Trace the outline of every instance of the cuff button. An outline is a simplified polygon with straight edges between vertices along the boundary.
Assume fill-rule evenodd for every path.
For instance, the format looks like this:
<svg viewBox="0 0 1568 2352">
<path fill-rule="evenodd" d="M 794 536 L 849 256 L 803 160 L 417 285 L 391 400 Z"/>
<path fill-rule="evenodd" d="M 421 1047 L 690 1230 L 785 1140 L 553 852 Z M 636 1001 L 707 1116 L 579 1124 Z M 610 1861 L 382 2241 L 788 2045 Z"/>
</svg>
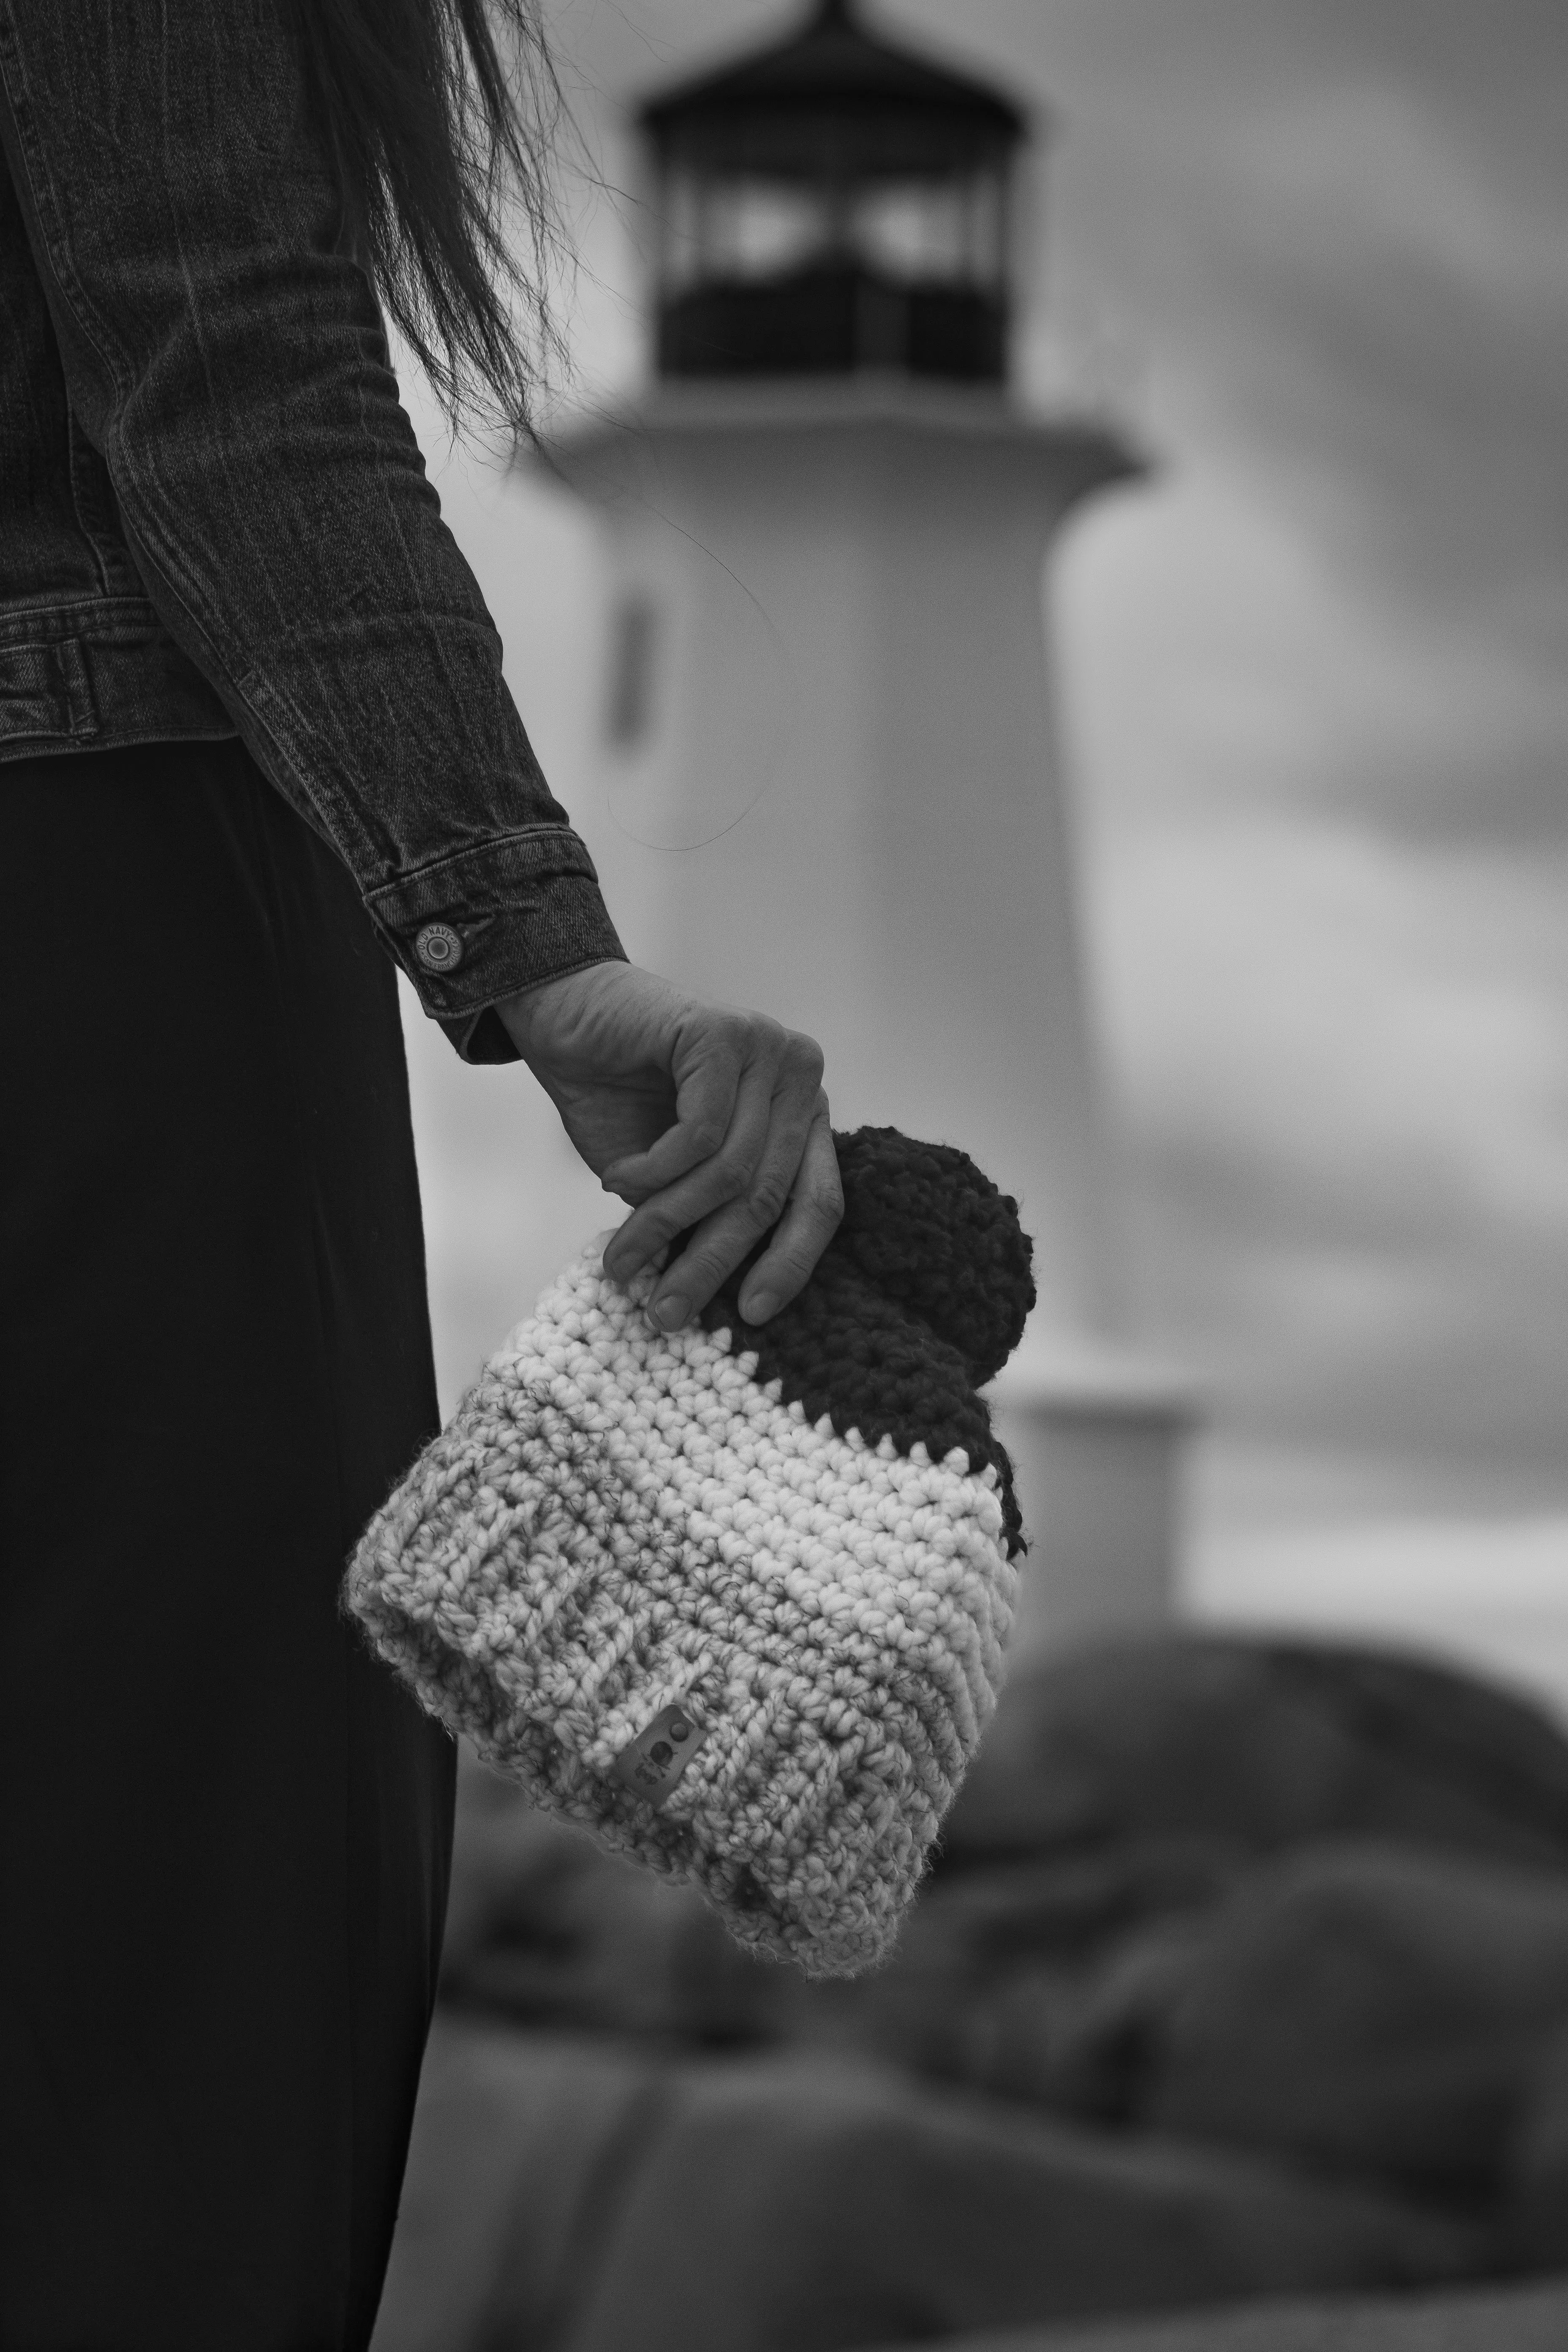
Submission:
<svg viewBox="0 0 1568 2352">
<path fill-rule="evenodd" d="M 454 971 L 461 962 L 463 951 L 461 941 L 453 929 L 445 923 L 434 923 L 426 926 L 417 934 L 415 944 L 416 953 L 422 965 L 429 971 L 444 974 Z"/>
</svg>

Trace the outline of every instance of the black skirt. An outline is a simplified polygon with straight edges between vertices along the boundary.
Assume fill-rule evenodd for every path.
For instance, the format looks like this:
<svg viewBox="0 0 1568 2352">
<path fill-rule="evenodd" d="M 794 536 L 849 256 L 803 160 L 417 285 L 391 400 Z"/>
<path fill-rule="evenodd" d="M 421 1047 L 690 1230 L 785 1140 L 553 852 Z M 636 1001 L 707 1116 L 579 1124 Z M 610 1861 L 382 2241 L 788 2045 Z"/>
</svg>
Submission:
<svg viewBox="0 0 1568 2352">
<path fill-rule="evenodd" d="M 0 1583 L 5 1691 L 0 1715 L 0 2345 L 8 2352 L 331 2352 L 368 2342 L 392 2231 L 439 1952 L 451 1846 L 455 1747 L 366 1653 L 338 1609 L 341 1573 L 359 1529 L 437 1424 L 418 1197 L 395 976 L 345 870 L 232 740 L 69 755 L 0 766 L 5 875 L 0 1047 Z"/>
</svg>

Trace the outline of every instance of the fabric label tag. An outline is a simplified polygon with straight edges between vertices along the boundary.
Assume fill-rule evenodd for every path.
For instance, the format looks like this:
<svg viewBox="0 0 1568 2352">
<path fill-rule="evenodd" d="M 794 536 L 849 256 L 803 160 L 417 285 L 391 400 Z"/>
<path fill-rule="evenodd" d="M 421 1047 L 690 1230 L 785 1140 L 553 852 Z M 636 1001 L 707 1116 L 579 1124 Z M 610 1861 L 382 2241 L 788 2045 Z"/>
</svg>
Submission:
<svg viewBox="0 0 1568 2352">
<path fill-rule="evenodd" d="M 657 1806 L 670 1793 L 700 1742 L 698 1727 L 678 1704 L 664 1708 L 618 1756 L 613 1768 L 614 1776 L 640 1797 Z"/>
</svg>

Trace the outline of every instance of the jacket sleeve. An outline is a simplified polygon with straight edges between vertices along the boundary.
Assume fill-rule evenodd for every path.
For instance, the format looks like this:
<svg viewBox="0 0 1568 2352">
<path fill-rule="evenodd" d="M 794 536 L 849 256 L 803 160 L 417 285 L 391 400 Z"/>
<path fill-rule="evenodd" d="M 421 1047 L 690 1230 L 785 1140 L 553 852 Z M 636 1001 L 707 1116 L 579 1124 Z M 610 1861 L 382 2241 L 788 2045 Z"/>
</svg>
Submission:
<svg viewBox="0 0 1568 2352">
<path fill-rule="evenodd" d="M 502 674 L 500 641 L 472 572 L 444 520 L 391 367 L 383 318 L 329 154 L 310 131 L 303 68 L 278 0 L 0 0 L 0 133 L 57 333 L 72 411 L 108 467 L 127 545 L 158 615 L 219 695 L 258 766 L 345 860 L 382 939 L 466 1059 L 516 1058 L 491 1005 L 502 994 L 625 953 L 602 901 L 591 857 L 545 783 Z"/>
</svg>

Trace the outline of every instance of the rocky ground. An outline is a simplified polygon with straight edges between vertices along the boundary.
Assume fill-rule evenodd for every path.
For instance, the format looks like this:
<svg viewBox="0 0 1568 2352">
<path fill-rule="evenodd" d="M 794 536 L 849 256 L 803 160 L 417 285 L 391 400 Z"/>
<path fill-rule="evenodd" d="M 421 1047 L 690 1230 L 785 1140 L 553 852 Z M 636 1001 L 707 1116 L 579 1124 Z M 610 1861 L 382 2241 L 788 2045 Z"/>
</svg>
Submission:
<svg viewBox="0 0 1568 2352">
<path fill-rule="evenodd" d="M 1455 2320 L 1483 2293 L 1487 2352 L 1536 2352 L 1538 2313 L 1555 2311 L 1568 2348 L 1568 2293 L 1525 2284 L 1568 2268 L 1568 1742 L 1525 1702 L 1441 1668 L 1338 1646 L 1176 1635 L 1052 1661 L 1012 1683 L 893 1963 L 868 1979 L 820 1985 L 744 1955 L 693 1895 L 664 1885 L 522 1806 L 507 1784 L 466 1765 L 444 1983 L 377 2352 L 831 2352 L 957 2338 L 967 2344 L 1293 2352 L 1439 2347 L 1447 2337 L 1321 2333 L 1415 2321 L 1426 2290 Z M 1081 2334 L 1121 2316 L 1234 2308 L 1232 2326 L 1298 2330 L 1273 2334 Z"/>
</svg>

